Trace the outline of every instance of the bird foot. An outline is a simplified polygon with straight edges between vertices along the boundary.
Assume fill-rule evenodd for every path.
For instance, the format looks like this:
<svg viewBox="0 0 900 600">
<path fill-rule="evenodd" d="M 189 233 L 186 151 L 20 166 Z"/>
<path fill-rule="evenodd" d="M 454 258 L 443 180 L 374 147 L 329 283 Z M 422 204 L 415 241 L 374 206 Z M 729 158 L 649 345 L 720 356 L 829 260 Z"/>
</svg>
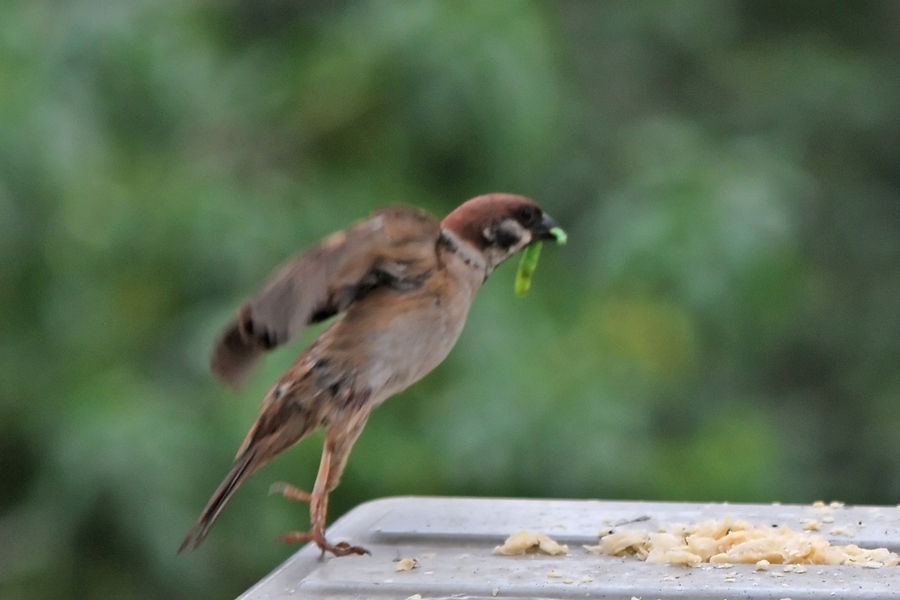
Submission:
<svg viewBox="0 0 900 600">
<path fill-rule="evenodd" d="M 276 482 L 270 486 L 269 495 L 281 495 L 288 499 L 300 502 L 310 503 L 312 499 L 312 495 L 301 489 L 284 482 Z"/>
<path fill-rule="evenodd" d="M 327 552 L 331 552 L 334 556 L 339 557 L 345 556 L 353 554 L 360 555 L 372 555 L 369 551 L 364 548 L 357 546 L 352 546 L 346 542 L 340 542 L 336 544 L 332 544 L 327 541 L 322 532 L 313 530 L 306 532 L 290 532 L 279 537 L 276 543 L 280 542 L 288 544 L 302 543 L 312 541 L 322 550 L 322 556 Z"/>
<path fill-rule="evenodd" d="M 338 557 L 353 554 L 362 555 L 371 553 L 362 547 L 348 545 L 347 541 L 336 544 L 332 544 L 327 541 L 324 535 L 324 527 L 314 527 L 310 532 L 293 532 L 282 535 L 276 541 L 276 545 L 279 541 L 288 544 L 303 543 L 313 541 L 322 550 L 322 554 L 329 552 Z M 269 491 L 270 495 L 279 494 L 291 500 L 313 504 L 313 523 L 318 523 L 315 516 L 322 498 L 317 503 L 314 499 L 312 494 L 284 482 L 277 482 L 272 485 Z M 324 510 L 321 515 L 324 524 Z"/>
</svg>

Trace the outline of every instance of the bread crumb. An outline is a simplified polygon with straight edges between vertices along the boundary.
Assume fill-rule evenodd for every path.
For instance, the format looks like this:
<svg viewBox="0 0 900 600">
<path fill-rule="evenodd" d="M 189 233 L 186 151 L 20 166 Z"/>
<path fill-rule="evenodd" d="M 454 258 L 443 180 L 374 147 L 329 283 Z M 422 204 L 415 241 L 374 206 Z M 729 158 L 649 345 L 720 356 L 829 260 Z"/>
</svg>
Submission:
<svg viewBox="0 0 900 600">
<path fill-rule="evenodd" d="M 805 531 L 820 531 L 820 524 L 818 520 L 814 519 L 804 519 L 800 521 L 802 526 Z"/>
<path fill-rule="evenodd" d="M 772 563 L 765 559 L 761 559 L 756 563 L 755 568 L 758 571 L 767 571 Z"/>
<path fill-rule="evenodd" d="M 420 594 L 415 594 L 410 596 L 405 600 L 422 600 L 422 595 Z"/>
<path fill-rule="evenodd" d="M 585 545 L 584 547 L 588 552 L 593 554 L 630 555 L 638 555 L 639 558 L 646 559 L 648 552 L 646 548 L 649 542 L 649 534 L 641 531 L 627 531 L 625 532 L 608 534 L 601 537 L 600 544 L 593 546 Z"/>
<path fill-rule="evenodd" d="M 419 567 L 417 559 L 413 558 L 405 558 L 397 562 L 395 569 L 396 572 L 405 571 L 410 571 L 415 568 Z"/>
<path fill-rule="evenodd" d="M 540 533 L 534 534 L 524 530 L 510 536 L 501 546 L 495 547 L 493 553 L 503 555 L 523 555 L 529 552 L 541 552 L 550 555 L 564 555 L 568 553 L 568 546 L 560 544 L 555 541 L 548 536 Z"/>
<path fill-rule="evenodd" d="M 492 596 L 495 597 L 499 594 L 500 591 L 499 588 L 494 588 L 491 593 Z"/>
<path fill-rule="evenodd" d="M 547 577 L 552 578 L 561 578 L 562 574 L 556 571 L 550 571 L 547 575 Z"/>
<path fill-rule="evenodd" d="M 812 507 L 814 512 L 822 514 L 828 514 L 832 513 L 834 509 L 826 504 L 821 500 L 813 503 Z"/>
</svg>

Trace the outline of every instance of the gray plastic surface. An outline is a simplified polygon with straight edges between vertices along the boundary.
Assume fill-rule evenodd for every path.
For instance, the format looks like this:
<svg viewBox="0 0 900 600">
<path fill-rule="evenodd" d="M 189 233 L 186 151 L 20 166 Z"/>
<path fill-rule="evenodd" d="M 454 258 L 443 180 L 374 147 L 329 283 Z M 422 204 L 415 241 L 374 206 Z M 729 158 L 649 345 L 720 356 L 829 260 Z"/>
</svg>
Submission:
<svg viewBox="0 0 900 600">
<path fill-rule="evenodd" d="M 417 594 L 424 598 L 513 598 L 718 599 L 875 599 L 900 598 L 900 567 L 879 568 L 808 566 L 806 573 L 785 573 L 781 565 L 772 565 L 769 571 L 756 571 L 753 565 L 687 567 L 643 562 L 638 559 L 591 555 L 581 545 L 597 543 L 600 530 L 637 529 L 651 531 L 676 523 L 690 523 L 726 517 L 745 520 L 757 526 L 785 525 L 802 532 L 801 520 L 833 517 L 833 522 L 824 524 L 820 533 L 837 544 L 900 551 L 900 507 L 841 507 L 825 513 L 810 506 L 783 505 L 718 504 L 398 497 L 379 500 L 361 505 L 337 521 L 327 532 L 332 544 L 343 540 L 368 548 L 372 556 L 325 557 L 313 546 L 304 547 L 240 598 L 245 599 L 332 598 L 389 598 L 403 600 Z M 493 548 L 521 529 L 544 533 L 569 546 L 569 556 L 526 555 L 513 557 L 492 555 Z M 410 571 L 395 571 L 398 559 L 416 558 L 420 566 Z M 842 531 L 840 536 L 828 535 L 832 527 Z"/>
</svg>

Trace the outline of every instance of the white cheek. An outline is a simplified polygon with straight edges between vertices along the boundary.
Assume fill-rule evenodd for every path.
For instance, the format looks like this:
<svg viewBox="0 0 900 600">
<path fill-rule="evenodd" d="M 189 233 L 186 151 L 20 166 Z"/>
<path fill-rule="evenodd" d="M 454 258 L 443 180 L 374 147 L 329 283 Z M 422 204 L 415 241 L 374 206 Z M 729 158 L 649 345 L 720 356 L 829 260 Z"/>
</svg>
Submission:
<svg viewBox="0 0 900 600">
<path fill-rule="evenodd" d="M 522 234 L 520 242 L 511 249 L 512 253 L 517 252 L 522 249 L 529 244 L 532 240 L 532 235 L 531 231 L 522 228 Z"/>
<path fill-rule="evenodd" d="M 532 233 L 515 220 L 507 220 L 502 224 L 502 229 L 511 236 L 519 239 L 519 241 L 509 247 L 506 252 L 501 252 L 506 258 L 519 251 L 532 241 Z"/>
<path fill-rule="evenodd" d="M 519 241 L 507 248 L 493 247 L 486 248 L 485 254 L 487 265 L 487 274 L 491 273 L 495 267 L 507 259 L 521 250 L 531 242 L 533 238 L 532 233 L 520 225 L 516 222 L 512 222 L 504 227 L 507 231 L 519 238 Z"/>
<path fill-rule="evenodd" d="M 500 225 L 500 229 L 505 233 L 512 237 L 520 239 L 518 242 L 509 248 L 513 249 L 519 249 L 531 241 L 531 232 L 514 219 L 506 219 Z"/>
</svg>

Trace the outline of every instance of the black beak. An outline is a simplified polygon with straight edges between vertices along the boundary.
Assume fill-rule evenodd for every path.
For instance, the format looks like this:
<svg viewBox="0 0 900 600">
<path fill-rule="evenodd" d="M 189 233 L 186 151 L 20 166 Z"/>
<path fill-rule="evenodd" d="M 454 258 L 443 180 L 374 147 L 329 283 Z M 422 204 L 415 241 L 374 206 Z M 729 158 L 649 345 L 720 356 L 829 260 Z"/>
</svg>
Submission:
<svg viewBox="0 0 900 600">
<path fill-rule="evenodd" d="M 566 240 L 566 234 L 549 215 L 544 214 L 541 222 L 534 232 L 534 241 L 555 241 L 560 244 L 564 244 Z"/>
</svg>

